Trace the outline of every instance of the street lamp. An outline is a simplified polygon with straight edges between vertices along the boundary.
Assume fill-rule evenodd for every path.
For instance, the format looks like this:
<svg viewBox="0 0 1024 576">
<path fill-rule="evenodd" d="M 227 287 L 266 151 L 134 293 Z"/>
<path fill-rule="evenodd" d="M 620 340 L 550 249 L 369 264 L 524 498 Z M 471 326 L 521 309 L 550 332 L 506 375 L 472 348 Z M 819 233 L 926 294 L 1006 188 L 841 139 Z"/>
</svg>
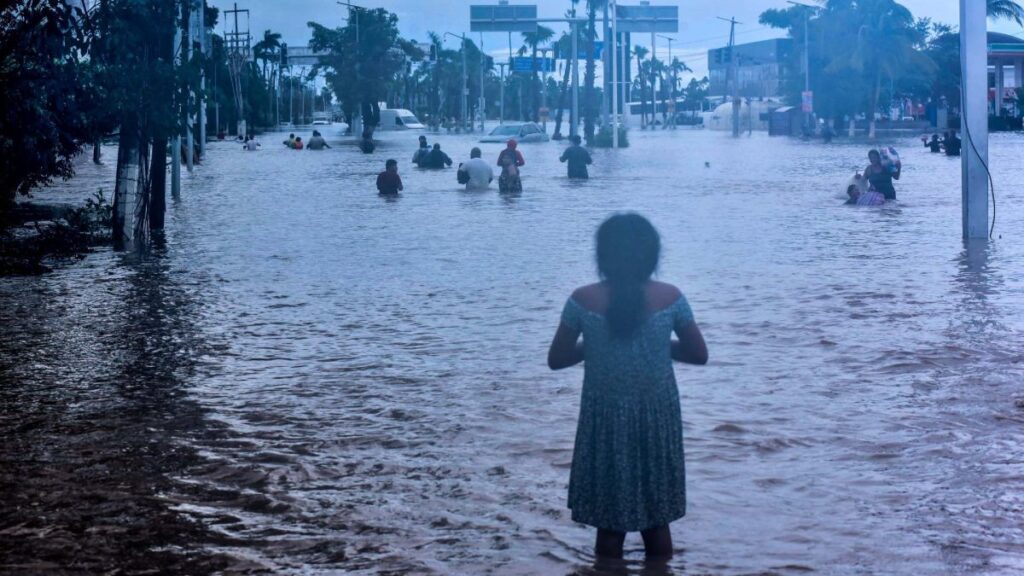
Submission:
<svg viewBox="0 0 1024 576">
<path fill-rule="evenodd" d="M 660 34 L 657 34 L 657 36 L 667 40 L 669 45 L 669 49 L 668 64 L 672 72 L 672 82 L 670 94 L 671 98 L 671 110 L 666 110 L 667 114 L 671 116 L 670 122 L 669 122 L 673 129 L 675 128 L 675 118 L 676 96 L 677 79 L 675 67 L 674 68 L 672 57 L 672 44 L 674 38 Z"/>
<path fill-rule="evenodd" d="M 804 9 L 804 40 L 803 63 L 805 74 L 805 81 L 804 94 L 810 93 L 810 77 L 809 54 L 809 14 L 818 10 L 819 7 L 805 4 L 791 0 L 787 0 L 787 3 Z M 810 119 L 812 112 L 811 110 L 805 112 L 805 122 L 810 128 Z"/>
<path fill-rule="evenodd" d="M 460 39 L 462 43 L 461 47 L 462 57 L 462 85 L 461 108 L 461 117 L 460 122 L 464 130 L 468 128 L 466 124 L 467 120 L 468 96 L 467 77 L 466 48 L 466 41 L 465 34 L 457 35 L 450 32 L 445 32 L 444 37 L 451 36 Z"/>
</svg>

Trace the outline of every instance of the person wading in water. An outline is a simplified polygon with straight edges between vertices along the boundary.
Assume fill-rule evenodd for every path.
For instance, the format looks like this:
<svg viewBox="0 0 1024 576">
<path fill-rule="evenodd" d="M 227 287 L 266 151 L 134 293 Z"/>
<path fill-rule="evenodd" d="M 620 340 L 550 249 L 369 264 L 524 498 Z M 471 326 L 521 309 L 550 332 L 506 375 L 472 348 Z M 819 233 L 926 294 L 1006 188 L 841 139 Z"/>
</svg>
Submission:
<svg viewBox="0 0 1024 576">
<path fill-rule="evenodd" d="M 515 139 L 508 139 L 506 149 L 502 150 L 497 159 L 497 165 L 501 167 L 502 171 L 499 177 L 499 192 L 505 194 L 514 194 L 522 192 L 522 186 L 519 172 L 519 168 L 526 164 L 522 155 L 517 149 L 517 143 Z"/>
<path fill-rule="evenodd" d="M 886 200 L 894 200 L 896 197 L 896 192 L 893 184 L 893 180 L 899 180 L 901 175 L 901 164 L 898 160 L 894 166 L 895 171 L 890 171 L 889 167 L 882 164 L 880 151 L 872 149 L 868 154 L 870 163 L 865 169 L 863 174 L 868 180 L 872 189 L 883 194 Z"/>
<path fill-rule="evenodd" d="M 653 280 L 660 254 L 660 237 L 649 221 L 637 214 L 614 214 L 597 231 L 597 265 L 602 281 L 576 289 L 564 306 L 559 325 L 548 353 L 548 366 L 555 371 L 584 362 L 583 390 L 569 482 L 568 503 L 574 521 L 597 527 L 595 551 L 598 558 L 622 558 L 625 533 L 640 531 L 648 559 L 665 559 L 673 554 L 670 523 L 686 514 L 683 432 L 679 398 L 672 361 L 702 365 L 709 359 L 705 342 L 685 296 L 675 286 Z"/>
<path fill-rule="evenodd" d="M 563 153 L 560 158 L 560 162 L 568 162 L 568 178 L 573 179 L 589 179 L 587 165 L 592 164 L 592 159 L 588 151 L 581 146 L 581 139 L 577 134 L 569 137 L 571 144 Z"/>
</svg>

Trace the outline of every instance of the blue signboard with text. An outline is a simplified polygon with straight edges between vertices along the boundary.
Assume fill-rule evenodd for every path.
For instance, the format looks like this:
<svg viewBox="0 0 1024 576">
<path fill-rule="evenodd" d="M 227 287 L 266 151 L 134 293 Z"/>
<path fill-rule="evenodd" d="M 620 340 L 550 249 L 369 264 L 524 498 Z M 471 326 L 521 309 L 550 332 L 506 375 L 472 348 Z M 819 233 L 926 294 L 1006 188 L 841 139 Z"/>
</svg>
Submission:
<svg viewBox="0 0 1024 576">
<path fill-rule="evenodd" d="M 533 59 L 530 57 L 514 57 L 512 60 L 512 72 L 531 72 L 534 70 L 533 65 Z M 540 72 L 555 72 L 554 59 L 550 58 L 538 57 L 536 60 L 536 70 Z"/>
</svg>

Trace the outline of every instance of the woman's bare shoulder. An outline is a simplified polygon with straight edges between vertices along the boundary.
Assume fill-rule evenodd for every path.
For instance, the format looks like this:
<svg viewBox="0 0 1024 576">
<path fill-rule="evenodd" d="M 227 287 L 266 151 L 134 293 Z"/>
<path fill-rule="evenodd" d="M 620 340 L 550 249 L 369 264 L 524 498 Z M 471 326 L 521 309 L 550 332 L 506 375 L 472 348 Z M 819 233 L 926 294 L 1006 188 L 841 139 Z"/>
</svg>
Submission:
<svg viewBox="0 0 1024 576">
<path fill-rule="evenodd" d="M 582 286 L 573 291 L 571 297 L 579 304 L 592 311 L 598 311 L 602 309 L 606 306 L 607 298 L 607 287 L 602 283 L 598 282 Z"/>
<path fill-rule="evenodd" d="M 673 304 L 683 295 L 680 289 L 674 285 L 669 283 L 651 280 L 648 289 L 648 296 L 651 308 L 656 309 L 664 308 Z"/>
</svg>

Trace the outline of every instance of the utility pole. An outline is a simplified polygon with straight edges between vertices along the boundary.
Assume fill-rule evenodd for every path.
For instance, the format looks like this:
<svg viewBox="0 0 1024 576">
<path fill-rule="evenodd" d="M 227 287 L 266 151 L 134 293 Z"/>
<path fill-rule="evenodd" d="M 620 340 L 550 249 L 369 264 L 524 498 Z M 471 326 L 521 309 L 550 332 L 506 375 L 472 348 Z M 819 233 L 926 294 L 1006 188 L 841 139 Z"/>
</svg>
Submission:
<svg viewBox="0 0 1024 576">
<path fill-rule="evenodd" d="M 991 233 L 988 211 L 989 192 L 988 169 L 988 104 L 986 10 L 986 3 L 976 0 L 960 0 L 960 46 L 962 79 L 961 96 L 961 125 L 963 134 L 962 165 L 962 233 L 964 239 L 987 239 Z"/>
<path fill-rule="evenodd" d="M 809 16 L 810 12 L 816 10 L 816 7 L 791 0 L 787 0 L 788 3 L 798 7 L 802 7 L 804 11 L 804 39 L 803 62 L 805 80 L 804 93 L 807 94 L 811 92 L 810 83 L 809 48 Z M 805 118 L 804 122 L 806 126 L 811 127 L 811 117 L 814 111 L 804 111 Z"/>
<path fill-rule="evenodd" d="M 191 173 L 194 167 L 194 133 L 193 94 L 190 82 L 186 95 L 186 111 L 185 115 L 186 127 L 186 164 L 188 172 Z M 183 11 L 187 11 L 188 17 L 188 28 L 183 29 L 184 34 L 183 57 L 186 66 L 191 67 L 193 43 L 192 30 L 194 23 L 194 17 L 195 3 L 190 1 Z M 180 153 L 180 150 L 176 150 L 175 153 Z"/>
<path fill-rule="evenodd" d="M 172 161 L 171 176 L 171 187 L 172 199 L 176 200 L 180 200 L 181 176 L 181 156 L 180 152 L 181 144 L 180 130 L 175 130 L 171 143 L 171 157 Z M 179 12 L 176 8 L 175 20 L 174 49 L 174 62 L 176 67 L 181 66 L 182 62 L 181 54 L 182 44 L 182 32 L 179 23 Z"/>
<path fill-rule="evenodd" d="M 611 59 L 612 65 L 612 80 L 613 92 L 611 110 L 612 148 L 616 150 L 619 146 L 619 116 L 618 111 L 619 103 L 618 98 L 619 94 L 618 83 L 618 62 L 616 44 L 618 40 L 617 33 L 617 5 L 616 0 L 610 0 L 609 4 L 612 15 L 612 21 L 611 25 L 612 35 L 611 47 L 612 53 Z"/>
<path fill-rule="evenodd" d="M 500 109 L 499 124 L 503 124 L 505 112 L 505 76 L 504 71 L 508 63 L 497 63 L 500 70 L 499 76 L 500 84 Z"/>
<path fill-rule="evenodd" d="M 249 55 L 251 40 L 248 25 L 249 9 L 238 9 L 236 3 L 233 9 L 224 11 L 226 21 L 228 16 L 233 16 L 234 24 L 234 32 L 225 32 L 225 40 L 229 47 L 228 60 L 229 60 L 232 85 L 238 130 L 238 135 L 243 137 L 246 133 L 246 123 L 244 117 L 244 100 L 241 83 L 242 71 Z M 243 33 L 239 28 L 239 14 L 244 14 L 246 19 L 246 27 Z"/>
<path fill-rule="evenodd" d="M 570 136 L 574 136 L 578 135 L 579 114 L 579 69 L 578 38 L 579 34 L 578 23 L 576 19 L 575 9 L 573 9 L 572 17 L 571 32 L 572 70 L 572 92 L 570 132 Z"/>
<path fill-rule="evenodd" d="M 480 46 L 479 50 L 480 60 L 480 83 L 479 104 L 478 104 L 480 119 L 480 131 L 484 133 L 485 129 L 486 97 L 485 96 L 485 72 L 486 56 L 483 47 L 483 34 L 481 31 L 480 36 Z"/>
<path fill-rule="evenodd" d="M 738 82 L 738 58 L 735 52 L 735 28 L 736 24 L 740 24 L 734 17 L 729 19 L 718 17 L 719 19 L 730 23 L 730 36 L 728 48 L 729 60 L 729 75 L 732 85 L 733 98 L 732 115 L 732 131 L 734 137 L 738 137 L 740 129 L 740 109 L 741 103 Z"/>
<path fill-rule="evenodd" d="M 668 41 L 668 65 L 671 71 L 672 75 L 671 85 L 669 93 L 671 100 L 671 106 L 666 105 L 666 118 L 669 118 L 667 123 L 674 130 L 676 126 L 675 117 L 676 95 L 677 76 L 672 56 L 672 42 L 675 40 L 671 37 L 659 34 L 660 37 Z"/>
<path fill-rule="evenodd" d="M 204 66 L 201 70 L 200 84 L 199 131 L 199 154 L 201 158 L 205 156 L 205 152 L 207 136 L 207 125 L 205 78 L 205 66 L 208 55 L 208 44 L 207 29 L 205 23 L 205 18 L 206 0 L 201 0 L 198 12 L 198 25 L 201 45 L 200 49 Z"/>
</svg>

